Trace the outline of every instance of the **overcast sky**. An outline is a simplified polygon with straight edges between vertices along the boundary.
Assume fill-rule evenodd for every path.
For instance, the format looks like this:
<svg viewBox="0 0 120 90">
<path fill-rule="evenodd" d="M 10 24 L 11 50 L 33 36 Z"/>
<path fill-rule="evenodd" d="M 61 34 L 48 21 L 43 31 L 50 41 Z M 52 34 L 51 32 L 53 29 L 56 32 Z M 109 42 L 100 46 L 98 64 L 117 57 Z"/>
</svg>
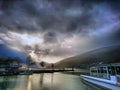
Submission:
<svg viewBox="0 0 120 90">
<path fill-rule="evenodd" d="M 120 5 L 120 1 L 118 0 L 0 0 L 0 44 L 6 45 L 10 48 L 20 51 L 28 55 L 30 55 L 37 61 L 39 61 L 56 62 L 65 58 L 80 54 L 94 49 L 111 45 L 118 44 L 120 43 Z"/>
</svg>

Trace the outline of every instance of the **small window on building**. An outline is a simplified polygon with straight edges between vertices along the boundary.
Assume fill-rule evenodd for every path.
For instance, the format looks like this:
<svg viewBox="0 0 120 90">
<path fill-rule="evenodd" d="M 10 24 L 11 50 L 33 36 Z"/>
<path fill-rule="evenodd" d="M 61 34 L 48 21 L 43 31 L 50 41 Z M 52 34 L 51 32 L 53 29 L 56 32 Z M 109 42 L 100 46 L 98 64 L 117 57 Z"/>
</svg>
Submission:
<svg viewBox="0 0 120 90">
<path fill-rule="evenodd" d="M 119 76 L 120 74 L 120 66 L 117 66 L 116 68 L 116 72 Z"/>
</svg>

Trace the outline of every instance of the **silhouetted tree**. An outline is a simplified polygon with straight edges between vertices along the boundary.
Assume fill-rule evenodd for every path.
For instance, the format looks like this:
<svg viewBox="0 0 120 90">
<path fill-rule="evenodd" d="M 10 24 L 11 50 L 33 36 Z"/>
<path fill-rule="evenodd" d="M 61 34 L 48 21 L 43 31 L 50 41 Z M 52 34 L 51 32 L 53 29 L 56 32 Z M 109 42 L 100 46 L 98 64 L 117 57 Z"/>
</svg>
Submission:
<svg viewBox="0 0 120 90">
<path fill-rule="evenodd" d="M 53 70 L 54 68 L 54 64 L 52 62 L 51 67 Z"/>
<path fill-rule="evenodd" d="M 43 68 L 45 66 L 45 62 L 40 62 L 40 64 Z"/>
</svg>

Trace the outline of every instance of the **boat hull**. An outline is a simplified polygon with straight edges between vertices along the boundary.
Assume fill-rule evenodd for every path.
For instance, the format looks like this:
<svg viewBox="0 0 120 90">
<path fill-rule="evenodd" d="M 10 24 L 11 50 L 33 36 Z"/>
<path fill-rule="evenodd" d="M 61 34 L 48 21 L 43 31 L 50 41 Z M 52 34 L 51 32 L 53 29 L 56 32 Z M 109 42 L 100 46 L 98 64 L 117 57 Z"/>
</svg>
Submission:
<svg viewBox="0 0 120 90">
<path fill-rule="evenodd" d="M 107 80 L 107 81 L 106 83 L 106 79 L 101 79 L 94 77 L 85 75 L 81 75 L 82 78 L 87 81 L 91 83 L 96 84 L 103 87 L 113 90 L 120 90 L 120 86 L 119 86 L 114 82 L 110 81 L 112 80 Z"/>
</svg>

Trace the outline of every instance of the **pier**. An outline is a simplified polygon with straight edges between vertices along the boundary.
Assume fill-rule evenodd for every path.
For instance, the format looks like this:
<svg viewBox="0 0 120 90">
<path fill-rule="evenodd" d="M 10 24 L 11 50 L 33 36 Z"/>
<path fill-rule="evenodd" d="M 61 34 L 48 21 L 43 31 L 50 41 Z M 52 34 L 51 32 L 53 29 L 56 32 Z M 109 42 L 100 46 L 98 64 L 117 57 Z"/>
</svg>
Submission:
<svg viewBox="0 0 120 90">
<path fill-rule="evenodd" d="M 29 70 L 33 72 L 31 73 L 50 73 L 59 72 L 70 71 L 74 71 L 74 69 L 40 69 L 30 68 Z"/>
</svg>

